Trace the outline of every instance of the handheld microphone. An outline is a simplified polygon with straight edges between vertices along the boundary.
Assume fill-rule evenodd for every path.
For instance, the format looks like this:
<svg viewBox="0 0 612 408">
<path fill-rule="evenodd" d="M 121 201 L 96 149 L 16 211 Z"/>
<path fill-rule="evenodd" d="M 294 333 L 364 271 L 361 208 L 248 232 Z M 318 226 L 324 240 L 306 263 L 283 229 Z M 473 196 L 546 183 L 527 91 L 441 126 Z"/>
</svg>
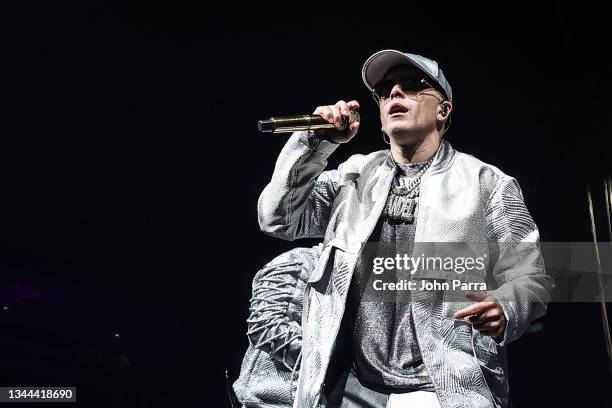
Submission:
<svg viewBox="0 0 612 408">
<path fill-rule="evenodd" d="M 281 117 L 272 117 L 268 120 L 262 120 L 258 121 L 258 130 L 261 132 L 284 133 L 298 131 L 304 131 L 317 129 L 334 128 L 340 131 L 346 130 L 349 124 L 360 120 L 360 114 L 356 111 L 349 111 L 349 115 L 342 117 L 341 125 L 337 128 L 320 115 L 301 115 Z"/>
</svg>

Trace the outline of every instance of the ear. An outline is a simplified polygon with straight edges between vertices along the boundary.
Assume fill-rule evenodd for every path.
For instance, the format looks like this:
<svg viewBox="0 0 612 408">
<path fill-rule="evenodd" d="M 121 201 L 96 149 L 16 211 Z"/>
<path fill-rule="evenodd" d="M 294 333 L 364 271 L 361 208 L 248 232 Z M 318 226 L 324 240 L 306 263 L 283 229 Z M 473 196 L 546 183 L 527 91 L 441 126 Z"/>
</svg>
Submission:
<svg viewBox="0 0 612 408">
<path fill-rule="evenodd" d="M 438 106 L 437 118 L 440 122 L 444 123 L 449 116 L 453 108 L 452 103 L 448 101 L 442 101 Z"/>
</svg>

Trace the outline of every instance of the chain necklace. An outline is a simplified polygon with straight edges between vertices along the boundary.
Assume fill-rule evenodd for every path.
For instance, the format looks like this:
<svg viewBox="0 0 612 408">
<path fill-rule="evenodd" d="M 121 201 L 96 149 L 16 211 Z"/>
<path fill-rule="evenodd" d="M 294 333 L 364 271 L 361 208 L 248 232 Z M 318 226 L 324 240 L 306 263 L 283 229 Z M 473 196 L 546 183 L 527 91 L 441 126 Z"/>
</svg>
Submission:
<svg viewBox="0 0 612 408">
<path fill-rule="evenodd" d="M 395 177 L 391 193 L 388 198 L 383 213 L 384 216 L 401 222 L 410 223 L 414 222 L 414 215 L 416 207 L 418 203 L 418 198 L 420 191 L 420 184 L 422 176 L 431 164 L 433 157 L 423 165 L 414 176 L 401 178 Z"/>
</svg>

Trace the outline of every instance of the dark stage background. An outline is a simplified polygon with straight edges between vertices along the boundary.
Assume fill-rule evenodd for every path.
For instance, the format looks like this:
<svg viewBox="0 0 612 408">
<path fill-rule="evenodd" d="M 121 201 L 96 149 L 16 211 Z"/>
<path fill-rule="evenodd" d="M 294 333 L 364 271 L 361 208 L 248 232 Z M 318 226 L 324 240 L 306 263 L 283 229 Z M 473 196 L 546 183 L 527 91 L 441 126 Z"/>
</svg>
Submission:
<svg viewBox="0 0 612 408">
<path fill-rule="evenodd" d="M 257 226 L 256 199 L 268 180 L 286 136 L 257 133 L 256 121 L 274 115 L 309 113 L 318 105 L 354 98 L 361 102 L 362 126 L 357 138 L 335 151 L 329 167 L 334 167 L 351 155 L 384 148 L 376 106 L 361 81 L 360 68 L 367 57 L 379 49 L 394 48 L 438 59 L 456 94 L 453 124 L 447 136 L 454 147 L 493 164 L 518 179 L 543 241 L 591 241 L 585 192 L 588 184 L 594 189 L 599 220 L 603 221 L 601 185 L 610 158 L 609 79 L 607 24 L 597 8 L 578 2 L 534 2 L 528 7 L 509 6 L 488 10 L 454 9 L 422 10 L 410 5 L 370 4 L 361 18 L 340 13 L 276 21 L 270 14 L 213 10 L 211 5 L 95 3 L 85 7 L 83 2 L 73 6 L 31 5 L 12 16 L 4 49 L 5 123 L 0 151 L 2 198 L 0 205 L 0 385 L 76 385 L 80 407 L 227 407 L 224 370 L 235 380 L 248 341 L 245 335 L 252 276 L 266 261 L 297 245 L 313 245 L 314 241 L 290 243 L 264 236 Z M 528 334 L 510 346 L 512 400 L 517 407 L 610 407 L 610 381 L 599 304 L 550 304 L 548 315 Z M 325 12 L 327 4 L 303 4 L 301 10 Z"/>
</svg>

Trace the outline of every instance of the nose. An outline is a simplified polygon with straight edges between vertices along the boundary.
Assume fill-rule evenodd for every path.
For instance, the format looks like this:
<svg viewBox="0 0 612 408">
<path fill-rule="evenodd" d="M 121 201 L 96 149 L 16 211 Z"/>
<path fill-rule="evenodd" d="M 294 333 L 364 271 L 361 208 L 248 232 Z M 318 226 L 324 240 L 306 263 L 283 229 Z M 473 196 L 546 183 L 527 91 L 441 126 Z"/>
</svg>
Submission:
<svg viewBox="0 0 612 408">
<path fill-rule="evenodd" d="M 400 85 L 399 83 L 396 83 L 391 90 L 389 97 L 391 99 L 397 96 L 399 96 L 403 98 L 404 94 L 403 95 L 403 90 Z"/>
</svg>

